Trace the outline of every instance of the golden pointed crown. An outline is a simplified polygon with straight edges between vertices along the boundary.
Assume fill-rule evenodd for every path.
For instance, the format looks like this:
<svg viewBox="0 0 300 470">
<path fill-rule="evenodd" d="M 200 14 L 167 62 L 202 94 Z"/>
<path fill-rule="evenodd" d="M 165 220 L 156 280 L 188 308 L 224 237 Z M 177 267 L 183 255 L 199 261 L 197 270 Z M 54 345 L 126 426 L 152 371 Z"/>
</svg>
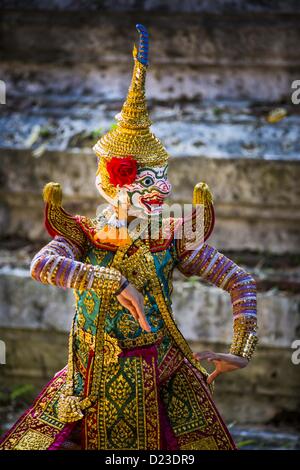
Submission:
<svg viewBox="0 0 300 470">
<path fill-rule="evenodd" d="M 101 137 L 93 149 L 98 157 L 108 159 L 112 157 L 119 157 L 132 156 L 137 162 L 139 166 L 145 167 L 162 166 L 166 164 L 169 156 L 159 139 L 150 131 L 151 121 L 148 113 L 145 92 L 145 83 L 148 60 L 148 33 L 146 29 L 143 25 L 137 24 L 136 27 L 140 36 L 138 51 L 134 45 L 133 54 L 135 64 L 131 82 L 126 100 L 123 105 L 121 112 L 116 116 L 117 124 L 113 129 Z"/>
</svg>

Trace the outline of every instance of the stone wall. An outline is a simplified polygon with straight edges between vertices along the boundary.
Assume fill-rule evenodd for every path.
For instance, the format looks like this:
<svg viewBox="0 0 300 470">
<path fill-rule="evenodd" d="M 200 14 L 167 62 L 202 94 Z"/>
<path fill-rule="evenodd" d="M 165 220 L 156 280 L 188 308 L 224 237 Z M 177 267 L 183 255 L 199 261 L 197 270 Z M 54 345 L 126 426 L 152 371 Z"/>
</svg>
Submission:
<svg viewBox="0 0 300 470">
<path fill-rule="evenodd" d="M 257 281 L 259 290 L 260 344 L 254 360 L 247 369 L 219 377 L 216 389 L 216 400 L 228 422 L 263 424 L 271 422 L 296 425 L 299 406 L 299 366 L 291 364 L 292 342 L 300 337 L 300 230 L 299 108 L 291 103 L 291 82 L 300 77 L 298 48 L 300 15 L 299 2 L 201 1 L 86 2 L 82 1 L 45 2 L 37 0 L 27 2 L 15 1 L 5 2 L 1 22 L 1 54 L 0 77 L 7 85 L 6 105 L 0 107 L 0 216 L 1 238 L 0 265 L 0 338 L 6 342 L 7 364 L 1 367 L 0 386 L 32 382 L 37 389 L 65 364 L 67 353 L 67 333 L 73 314 L 73 293 L 37 284 L 29 276 L 29 260 L 49 239 L 43 227 L 43 209 L 41 190 L 48 181 L 59 181 L 63 187 L 65 208 L 73 213 L 93 215 L 100 201 L 93 183 L 96 161 L 90 149 L 98 136 L 110 127 L 126 93 L 132 68 L 131 47 L 136 37 L 133 24 L 143 21 L 149 28 L 151 36 L 147 93 L 154 130 L 171 153 L 170 176 L 173 186 L 172 202 L 190 202 L 194 183 L 205 180 L 213 190 L 216 212 L 216 225 L 210 243 L 252 272 Z M 228 294 L 198 281 L 188 280 L 175 273 L 174 311 L 180 328 L 195 350 L 208 349 L 227 350 L 231 337 L 231 309 Z M 276 107 L 284 108 L 288 116 L 281 121 L 270 125 L 266 116 Z"/>
</svg>

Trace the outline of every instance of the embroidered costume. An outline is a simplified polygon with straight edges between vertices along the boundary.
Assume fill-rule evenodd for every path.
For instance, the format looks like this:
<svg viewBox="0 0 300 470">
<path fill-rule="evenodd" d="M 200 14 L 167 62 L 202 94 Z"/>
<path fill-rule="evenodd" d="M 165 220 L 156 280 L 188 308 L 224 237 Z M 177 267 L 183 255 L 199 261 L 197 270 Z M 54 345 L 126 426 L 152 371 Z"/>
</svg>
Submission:
<svg viewBox="0 0 300 470">
<path fill-rule="evenodd" d="M 62 193 L 59 183 L 50 183 L 44 188 L 45 211 L 45 225 L 53 240 L 40 250 L 32 260 L 31 273 L 35 280 L 57 287 L 74 289 L 76 303 L 75 313 L 69 339 L 69 356 L 67 366 L 55 375 L 32 405 L 2 439 L 0 449 L 58 449 L 71 440 L 82 449 L 131 450 L 147 450 L 164 449 L 175 450 L 208 449 L 225 450 L 235 449 L 234 443 L 213 402 L 211 390 L 206 381 L 208 374 L 196 358 L 177 327 L 173 318 L 171 301 L 173 272 L 175 267 L 187 276 L 196 275 L 229 293 L 232 301 L 234 334 L 230 353 L 250 359 L 257 341 L 256 328 L 256 288 L 254 278 L 206 242 L 214 226 L 214 214 L 211 194 L 204 183 L 198 184 L 194 191 L 194 207 L 190 216 L 191 228 L 195 227 L 198 207 L 203 207 L 203 238 L 191 249 L 187 242 L 187 235 L 177 236 L 187 223 L 187 218 L 158 218 L 156 236 L 149 236 L 150 216 L 158 210 L 171 189 L 166 176 L 168 155 L 162 144 L 151 132 L 145 96 L 145 80 L 148 61 L 148 32 L 142 25 L 136 25 L 140 35 L 139 49 L 134 48 L 134 71 L 127 98 L 117 119 L 117 125 L 99 140 L 94 149 L 98 159 L 97 183 L 100 191 L 112 204 L 94 219 L 68 214 L 62 207 Z M 145 316 L 152 331 L 144 330 L 127 308 L 118 301 L 124 278 L 143 295 Z M 141 233 L 130 230 L 116 215 L 113 203 L 122 196 L 122 189 L 126 191 L 132 209 L 146 212 L 146 223 Z M 117 236 L 112 235 L 111 228 Z"/>
</svg>

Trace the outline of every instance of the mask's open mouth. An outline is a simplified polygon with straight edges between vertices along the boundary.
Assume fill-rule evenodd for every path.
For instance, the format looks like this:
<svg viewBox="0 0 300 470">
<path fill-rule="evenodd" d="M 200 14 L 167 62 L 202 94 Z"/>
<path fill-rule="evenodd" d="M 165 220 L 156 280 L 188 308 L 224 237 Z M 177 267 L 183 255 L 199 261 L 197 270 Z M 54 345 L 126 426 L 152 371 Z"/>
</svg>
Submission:
<svg viewBox="0 0 300 470">
<path fill-rule="evenodd" d="M 143 205 L 147 208 L 149 212 L 152 212 L 161 211 L 163 203 L 164 203 L 164 198 L 157 194 L 150 194 L 152 195 L 141 197 L 141 199 L 140 199 Z"/>
</svg>

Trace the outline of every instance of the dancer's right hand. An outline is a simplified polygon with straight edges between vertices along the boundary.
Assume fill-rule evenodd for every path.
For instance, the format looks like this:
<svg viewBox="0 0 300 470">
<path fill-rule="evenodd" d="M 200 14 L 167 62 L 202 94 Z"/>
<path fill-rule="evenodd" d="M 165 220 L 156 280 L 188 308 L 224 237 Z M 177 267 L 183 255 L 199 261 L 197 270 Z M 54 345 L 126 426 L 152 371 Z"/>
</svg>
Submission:
<svg viewBox="0 0 300 470">
<path fill-rule="evenodd" d="M 126 288 L 121 291 L 117 298 L 121 305 L 128 309 L 133 316 L 139 323 L 142 329 L 149 332 L 152 330 L 145 316 L 144 309 L 144 299 L 142 294 L 130 283 Z"/>
</svg>

